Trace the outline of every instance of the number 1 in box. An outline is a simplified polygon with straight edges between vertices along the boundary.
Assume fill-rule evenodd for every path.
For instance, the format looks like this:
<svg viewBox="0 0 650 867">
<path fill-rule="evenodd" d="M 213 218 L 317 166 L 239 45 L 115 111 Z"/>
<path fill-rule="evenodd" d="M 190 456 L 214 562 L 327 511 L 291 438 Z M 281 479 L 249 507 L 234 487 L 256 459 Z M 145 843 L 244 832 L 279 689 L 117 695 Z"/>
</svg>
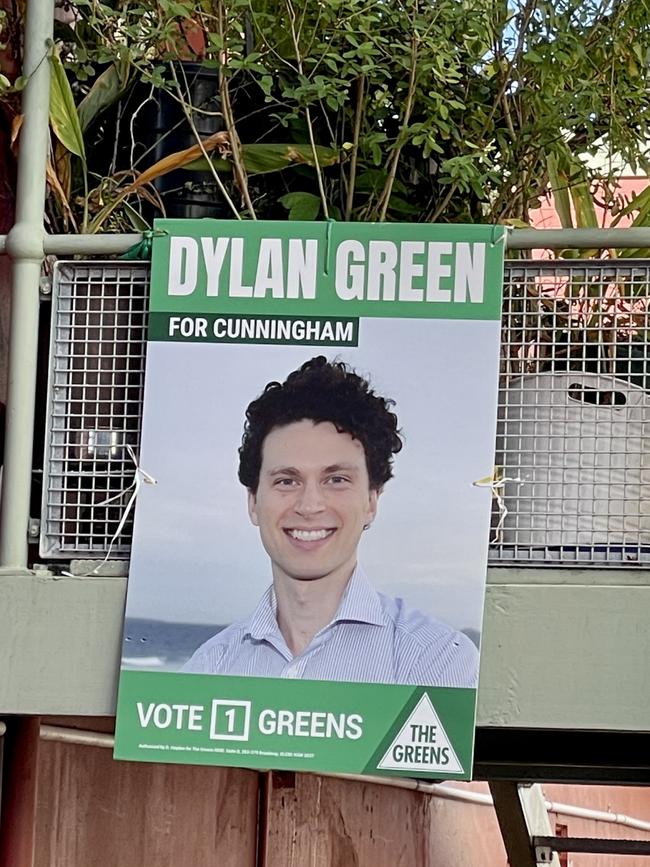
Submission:
<svg viewBox="0 0 650 867">
<path fill-rule="evenodd" d="M 240 740 L 245 741 L 249 738 L 251 701 L 227 700 L 214 699 L 212 703 L 210 726 L 210 738 L 214 740 Z"/>
</svg>

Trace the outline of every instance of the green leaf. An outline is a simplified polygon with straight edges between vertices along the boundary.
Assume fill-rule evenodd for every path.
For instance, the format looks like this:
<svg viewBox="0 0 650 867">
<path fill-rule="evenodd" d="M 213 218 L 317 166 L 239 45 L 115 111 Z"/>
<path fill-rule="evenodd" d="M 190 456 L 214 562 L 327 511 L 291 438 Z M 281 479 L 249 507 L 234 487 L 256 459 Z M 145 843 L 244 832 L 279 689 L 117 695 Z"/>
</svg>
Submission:
<svg viewBox="0 0 650 867">
<path fill-rule="evenodd" d="M 568 191 L 573 207 L 576 228 L 598 228 L 598 220 L 593 197 L 584 164 L 567 149 L 561 159 L 562 163 L 561 170 L 557 171 L 557 186 L 553 180 L 553 158 L 548 158 L 549 174 L 555 187 L 554 193 L 562 189 L 564 195 L 559 195 L 562 199 L 562 209 L 566 208 L 567 202 L 565 196 Z M 564 217 L 558 206 L 558 212 L 564 225 Z M 571 218 L 571 211 L 569 206 L 569 221 Z"/>
<path fill-rule="evenodd" d="M 201 172 L 211 171 L 210 167 L 210 163 L 215 171 L 223 173 L 228 173 L 232 172 L 233 166 L 232 162 L 226 159 L 219 157 L 214 157 L 209 161 L 202 156 L 179 167 L 184 170 L 191 171 L 203 171 Z"/>
<path fill-rule="evenodd" d="M 418 214 L 420 209 L 416 206 L 404 199 L 396 195 L 392 195 L 389 204 L 390 210 L 401 216 L 414 216 Z"/>
<path fill-rule="evenodd" d="M 85 150 L 83 134 L 74 100 L 73 94 L 59 55 L 54 51 L 49 58 L 51 70 L 50 105 L 49 109 L 51 126 L 56 136 L 66 149 L 78 156 L 85 162 Z"/>
<path fill-rule="evenodd" d="M 598 228 L 598 220 L 593 197 L 588 182 L 583 182 L 572 186 L 570 191 L 576 216 L 576 228 Z"/>
<path fill-rule="evenodd" d="M 122 205 L 128 219 L 136 232 L 144 232 L 149 230 L 152 228 L 147 221 L 125 200 Z"/>
<path fill-rule="evenodd" d="M 124 58 L 112 64 L 102 72 L 78 106 L 78 115 L 81 128 L 84 132 L 96 117 L 120 98 L 125 91 L 129 82 L 130 64 L 128 59 Z"/>
<path fill-rule="evenodd" d="M 302 165 L 315 166 L 314 154 L 310 145 L 300 144 L 264 144 L 258 143 L 242 145 L 242 156 L 247 173 L 251 175 L 269 173 L 284 169 L 291 165 Z M 336 149 L 316 145 L 316 155 L 320 166 L 324 167 L 334 165 L 340 161 L 340 152 Z M 208 167 L 207 161 L 203 157 L 186 164 L 183 168 L 191 170 L 205 171 Z M 216 171 L 231 171 L 232 163 L 221 158 L 211 161 Z"/>
<path fill-rule="evenodd" d="M 320 212 L 321 202 L 319 197 L 311 193 L 305 192 L 291 192 L 279 198 L 280 203 L 289 211 L 288 220 L 302 220 L 304 221 L 315 220 Z"/>
<path fill-rule="evenodd" d="M 566 175 L 559 170 L 558 161 L 555 154 L 549 154 L 547 158 L 547 165 L 551 190 L 554 199 L 554 203 L 563 228 L 573 228 L 573 223 L 570 198 L 567 187 L 567 180 Z"/>
<path fill-rule="evenodd" d="M 650 186 L 646 188 L 634 196 L 618 214 L 612 222 L 612 226 L 617 225 L 623 217 L 628 216 L 635 212 L 637 212 L 632 224 L 634 226 L 647 226 L 650 219 Z"/>
<path fill-rule="evenodd" d="M 650 248 L 625 248 L 617 251 L 617 256 L 620 258 L 629 258 L 633 259 L 642 258 L 644 259 L 650 257 Z M 642 286 L 640 294 L 644 292 L 646 286 Z M 633 287 L 633 292 L 634 290 L 636 287 Z"/>
</svg>

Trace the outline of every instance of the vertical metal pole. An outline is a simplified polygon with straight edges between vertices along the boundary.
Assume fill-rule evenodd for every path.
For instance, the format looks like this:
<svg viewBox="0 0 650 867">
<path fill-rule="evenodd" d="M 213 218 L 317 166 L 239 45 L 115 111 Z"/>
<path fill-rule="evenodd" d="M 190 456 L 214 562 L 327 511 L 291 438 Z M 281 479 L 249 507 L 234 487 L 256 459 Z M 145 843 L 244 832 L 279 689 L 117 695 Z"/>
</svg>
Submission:
<svg viewBox="0 0 650 867">
<path fill-rule="evenodd" d="M 490 789 L 509 864 L 513 867 L 537 867 L 526 817 L 519 795 L 518 783 L 509 781 L 489 781 Z"/>
<path fill-rule="evenodd" d="M 16 211 L 16 221 L 7 238 L 6 248 L 13 262 L 8 389 L 3 489 L 0 516 L 0 567 L 25 568 L 27 564 L 27 540 L 32 462 L 40 276 L 43 257 L 44 230 L 43 225 L 46 167 L 49 144 L 49 112 L 50 66 L 48 58 L 53 32 L 54 0 L 28 0 L 25 27 L 23 73 L 27 80 L 22 102 L 23 116 L 19 148 Z"/>
</svg>

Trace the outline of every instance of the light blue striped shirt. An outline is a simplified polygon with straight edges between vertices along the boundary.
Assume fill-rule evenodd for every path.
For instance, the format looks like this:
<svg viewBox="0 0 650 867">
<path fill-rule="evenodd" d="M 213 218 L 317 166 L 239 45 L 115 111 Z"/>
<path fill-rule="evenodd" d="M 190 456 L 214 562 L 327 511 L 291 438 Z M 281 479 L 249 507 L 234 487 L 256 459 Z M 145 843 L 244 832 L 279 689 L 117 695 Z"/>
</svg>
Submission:
<svg viewBox="0 0 650 867">
<path fill-rule="evenodd" d="M 280 632 L 276 618 L 276 601 L 273 587 L 269 588 L 251 617 L 229 626 L 203 644 L 185 665 L 183 672 L 362 682 L 394 683 L 427 686 L 476 687 L 478 674 L 478 650 L 468 637 L 440 622 L 433 620 L 416 610 L 409 610 L 401 599 L 393 599 L 378 592 L 371 586 L 361 568 L 356 567 L 333 620 L 316 634 L 307 648 L 297 656 L 293 655 Z"/>
</svg>

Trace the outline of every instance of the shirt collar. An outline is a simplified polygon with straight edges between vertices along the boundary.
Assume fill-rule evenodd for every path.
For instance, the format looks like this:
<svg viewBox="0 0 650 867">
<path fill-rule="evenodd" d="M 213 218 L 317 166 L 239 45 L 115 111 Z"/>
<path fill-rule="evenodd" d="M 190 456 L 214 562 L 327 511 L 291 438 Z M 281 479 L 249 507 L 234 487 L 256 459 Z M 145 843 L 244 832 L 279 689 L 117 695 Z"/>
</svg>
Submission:
<svg viewBox="0 0 650 867">
<path fill-rule="evenodd" d="M 380 598 L 378 594 L 368 580 L 362 567 L 357 564 L 345 591 L 337 612 L 332 622 L 351 621 L 380 626 L 385 624 L 385 618 Z"/>
<path fill-rule="evenodd" d="M 257 607 L 249 619 L 244 624 L 244 634 L 255 640 L 262 640 L 279 634 L 279 628 L 277 622 L 276 615 L 277 605 L 273 586 L 271 585 L 264 594 Z"/>
<path fill-rule="evenodd" d="M 380 598 L 368 580 L 362 567 L 357 564 L 344 593 L 337 611 L 330 625 L 337 622 L 356 622 L 379 626 L 384 625 L 385 618 Z M 256 609 L 244 625 L 245 634 L 255 640 L 269 639 L 280 635 L 276 617 L 277 603 L 273 586 L 269 586 Z"/>
</svg>

